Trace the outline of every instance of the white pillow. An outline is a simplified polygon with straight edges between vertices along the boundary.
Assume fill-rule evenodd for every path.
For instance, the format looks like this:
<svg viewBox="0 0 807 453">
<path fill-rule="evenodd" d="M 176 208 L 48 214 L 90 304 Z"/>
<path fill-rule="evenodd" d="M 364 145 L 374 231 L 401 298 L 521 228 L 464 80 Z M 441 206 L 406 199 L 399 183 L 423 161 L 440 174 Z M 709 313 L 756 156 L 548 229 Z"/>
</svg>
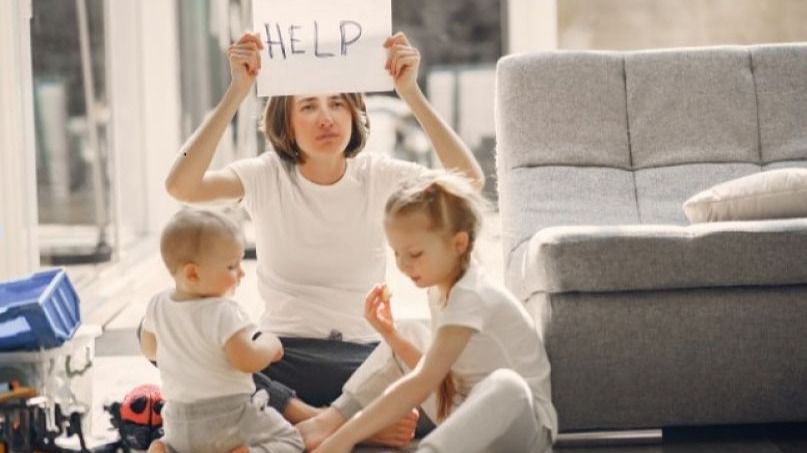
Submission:
<svg viewBox="0 0 807 453">
<path fill-rule="evenodd" d="M 686 215 L 691 223 L 722 221 L 768 219 L 803 217 L 807 217 L 807 168 L 788 168 L 762 172 L 721 183 L 695 195 L 687 200 L 683 206 Z"/>
</svg>

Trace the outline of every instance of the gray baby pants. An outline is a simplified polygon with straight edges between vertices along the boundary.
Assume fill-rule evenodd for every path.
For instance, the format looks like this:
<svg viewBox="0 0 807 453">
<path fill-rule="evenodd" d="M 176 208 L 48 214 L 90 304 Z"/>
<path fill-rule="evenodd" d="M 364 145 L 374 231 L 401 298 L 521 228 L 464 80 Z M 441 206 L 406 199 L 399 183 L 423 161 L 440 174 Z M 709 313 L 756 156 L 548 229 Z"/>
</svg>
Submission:
<svg viewBox="0 0 807 453">
<path fill-rule="evenodd" d="M 268 397 L 264 391 L 260 391 L 253 397 L 246 394 L 214 398 L 191 403 L 167 402 L 162 412 L 165 435 L 162 440 L 166 444 L 168 451 L 182 453 L 224 453 L 243 445 L 247 446 L 250 452 L 280 453 L 299 453 L 305 449 L 300 433 L 276 411 L 265 404 Z"/>
</svg>

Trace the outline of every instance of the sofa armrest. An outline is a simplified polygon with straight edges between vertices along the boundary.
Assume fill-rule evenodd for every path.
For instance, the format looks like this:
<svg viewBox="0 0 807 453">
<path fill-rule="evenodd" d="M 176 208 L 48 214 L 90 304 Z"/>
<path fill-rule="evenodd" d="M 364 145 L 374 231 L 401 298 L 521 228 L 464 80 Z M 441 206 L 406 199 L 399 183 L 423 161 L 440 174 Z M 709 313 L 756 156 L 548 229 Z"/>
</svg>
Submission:
<svg viewBox="0 0 807 453">
<path fill-rule="evenodd" d="M 587 226 L 548 227 L 538 232 L 529 240 L 521 268 L 525 293 L 545 292 L 552 293 L 580 291 L 594 292 L 738 286 L 763 286 L 807 283 L 807 219 L 789 219 L 746 222 L 719 222 L 683 226 L 663 225 Z"/>
</svg>

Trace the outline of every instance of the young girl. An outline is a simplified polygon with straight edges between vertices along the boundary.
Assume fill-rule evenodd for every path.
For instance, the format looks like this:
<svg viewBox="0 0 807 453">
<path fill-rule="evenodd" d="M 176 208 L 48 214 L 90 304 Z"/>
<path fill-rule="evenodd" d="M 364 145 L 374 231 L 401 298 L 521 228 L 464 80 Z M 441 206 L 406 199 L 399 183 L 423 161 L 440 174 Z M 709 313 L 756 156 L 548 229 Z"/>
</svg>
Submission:
<svg viewBox="0 0 807 453">
<path fill-rule="evenodd" d="M 388 199 L 385 210 L 385 228 L 388 240 L 395 253 L 398 267 L 419 287 L 428 287 L 433 340 L 422 357 L 414 344 L 402 339 L 393 323 L 383 285 L 377 285 L 366 298 L 366 317 L 399 359 L 405 363 L 416 363 L 414 370 L 398 380 L 366 408 L 347 415 L 349 420 L 324 441 L 314 452 L 349 452 L 354 445 L 420 405 L 438 427 L 420 443 L 418 452 L 541 452 L 550 450 L 557 428 L 557 419 L 550 395 L 549 363 L 535 325 L 521 304 L 506 290 L 488 278 L 480 265 L 470 257 L 481 222 L 480 198 L 465 178 L 441 172 L 410 183 L 397 191 Z M 437 405 L 427 400 L 436 397 Z"/>
</svg>

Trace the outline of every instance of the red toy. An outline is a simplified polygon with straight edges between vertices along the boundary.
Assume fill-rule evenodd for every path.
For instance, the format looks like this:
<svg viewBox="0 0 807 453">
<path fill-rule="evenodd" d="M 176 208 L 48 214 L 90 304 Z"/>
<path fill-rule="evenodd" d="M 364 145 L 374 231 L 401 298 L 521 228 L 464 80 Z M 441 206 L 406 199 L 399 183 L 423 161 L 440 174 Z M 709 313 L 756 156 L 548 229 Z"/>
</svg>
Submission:
<svg viewBox="0 0 807 453">
<path fill-rule="evenodd" d="M 148 448 L 152 441 L 163 436 L 161 411 L 164 405 L 164 400 L 157 385 L 145 384 L 134 388 L 126 394 L 122 403 L 114 403 L 106 408 L 112 416 L 112 424 L 118 429 L 121 439 L 121 446 L 126 453 L 132 449 L 143 450 Z"/>
<path fill-rule="evenodd" d="M 121 405 L 120 411 L 121 421 L 154 427 L 162 425 L 161 411 L 164 404 L 164 401 L 159 387 L 151 384 L 145 384 L 134 388 L 126 395 Z"/>
</svg>

